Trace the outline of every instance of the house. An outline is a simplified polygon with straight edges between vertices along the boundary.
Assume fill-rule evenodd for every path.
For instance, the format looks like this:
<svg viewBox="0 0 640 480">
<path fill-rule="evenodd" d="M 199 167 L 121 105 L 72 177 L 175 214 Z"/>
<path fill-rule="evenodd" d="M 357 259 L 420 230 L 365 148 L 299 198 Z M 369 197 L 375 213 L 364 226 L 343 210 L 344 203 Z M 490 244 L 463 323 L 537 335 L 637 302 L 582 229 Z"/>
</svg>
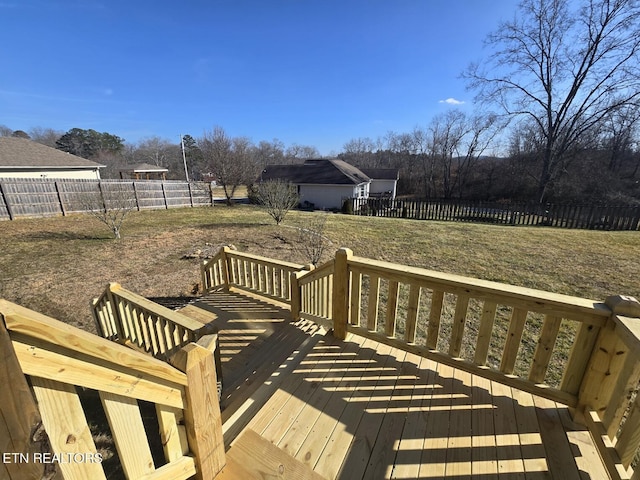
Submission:
<svg viewBox="0 0 640 480">
<path fill-rule="evenodd" d="M 273 179 L 279 179 L 287 181 L 297 186 L 301 203 L 311 204 L 316 208 L 326 209 L 341 208 L 345 199 L 354 198 L 368 198 L 373 184 L 376 189 L 382 188 L 395 194 L 395 184 L 397 180 L 397 170 L 395 170 L 395 181 L 390 178 L 381 179 L 381 183 L 357 168 L 341 160 L 333 159 L 315 159 L 306 161 L 301 165 L 269 165 L 262 172 L 259 181 L 265 181 Z M 371 170 L 372 174 L 376 175 L 381 172 Z M 393 173 L 387 173 L 386 177 L 392 177 Z"/>
<path fill-rule="evenodd" d="M 166 168 L 146 163 L 141 163 L 141 164 L 130 166 L 120 171 L 120 179 L 129 178 L 137 180 L 144 179 L 148 180 L 153 179 L 166 180 L 166 175 L 168 171 Z"/>
<path fill-rule="evenodd" d="M 361 169 L 363 173 L 371 178 L 371 182 L 369 192 L 370 196 L 385 197 L 395 199 L 397 183 L 399 177 L 399 173 L 398 169 L 375 168 Z"/>
<path fill-rule="evenodd" d="M 104 168 L 105 166 L 72 154 L 61 151 L 27 139 L 16 137 L 0 137 L 0 177 L 9 178 L 41 178 L 100 179 L 100 168 Z"/>
</svg>

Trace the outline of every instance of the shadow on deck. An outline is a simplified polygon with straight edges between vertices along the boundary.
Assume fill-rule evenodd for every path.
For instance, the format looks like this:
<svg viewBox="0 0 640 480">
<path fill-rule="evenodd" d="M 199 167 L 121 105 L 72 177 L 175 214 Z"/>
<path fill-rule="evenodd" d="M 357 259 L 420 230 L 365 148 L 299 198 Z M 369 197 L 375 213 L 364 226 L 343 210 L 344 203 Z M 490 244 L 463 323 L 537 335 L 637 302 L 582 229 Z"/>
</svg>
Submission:
<svg viewBox="0 0 640 480">
<path fill-rule="evenodd" d="M 360 479 L 416 478 L 423 479 L 541 479 L 546 478 L 609 479 L 587 429 L 573 422 L 566 406 L 353 334 L 341 342 L 310 321 L 292 322 L 289 308 L 232 291 L 212 293 L 180 311 L 205 323 L 212 321 L 218 328 L 224 382 L 221 403 L 225 443 L 232 446 L 244 432 L 255 433 L 281 451 L 285 457 L 306 466 L 325 478 Z"/>
</svg>

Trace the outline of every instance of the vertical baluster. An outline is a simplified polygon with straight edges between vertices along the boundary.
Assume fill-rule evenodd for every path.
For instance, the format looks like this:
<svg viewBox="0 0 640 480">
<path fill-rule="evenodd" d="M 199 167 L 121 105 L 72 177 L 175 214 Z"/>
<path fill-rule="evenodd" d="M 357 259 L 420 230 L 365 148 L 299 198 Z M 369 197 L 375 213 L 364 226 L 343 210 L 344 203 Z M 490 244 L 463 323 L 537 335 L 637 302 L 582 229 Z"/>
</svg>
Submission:
<svg viewBox="0 0 640 480">
<path fill-rule="evenodd" d="M 427 334 L 427 339 L 426 346 L 431 349 L 436 349 L 437 345 L 444 299 L 444 291 L 433 290 L 432 295 L 431 304 Z"/>
<path fill-rule="evenodd" d="M 350 303 L 350 324 L 357 326 L 360 326 L 361 298 L 362 276 L 360 272 L 353 272 L 352 277 Z"/>
<path fill-rule="evenodd" d="M 380 280 L 379 276 L 372 274 L 370 277 L 369 296 L 368 301 L 367 328 L 371 331 L 376 331 L 377 329 L 378 310 L 379 302 L 379 296 Z"/>
<path fill-rule="evenodd" d="M 479 328 L 474 361 L 478 365 L 485 365 L 487 358 L 490 345 L 492 332 L 497 308 L 497 303 L 488 300 L 484 302 Z"/>
<path fill-rule="evenodd" d="M 407 317 L 405 329 L 405 341 L 409 343 L 414 343 L 415 341 L 417 323 L 417 319 L 419 311 L 420 293 L 420 287 L 415 284 L 411 284 L 410 288 L 408 304 Z"/>
<path fill-rule="evenodd" d="M 397 309 L 399 289 L 399 285 L 397 281 L 389 281 L 388 296 L 385 324 L 385 333 L 387 337 L 395 337 Z"/>
<path fill-rule="evenodd" d="M 465 295 L 459 295 L 457 299 L 452 328 L 452 334 L 449 349 L 449 355 L 453 357 L 459 357 L 461 350 L 467 311 L 468 309 L 469 297 Z"/>
<path fill-rule="evenodd" d="M 562 320 L 562 318 L 555 316 L 546 315 L 544 319 L 542 330 L 535 352 L 529 376 L 529 380 L 533 382 L 540 383 L 544 382 L 546 374 L 553 351 Z"/>
<path fill-rule="evenodd" d="M 508 331 L 500 368 L 503 373 L 512 374 L 514 370 L 518 352 L 526 320 L 527 310 L 518 308 L 514 308 L 512 314 Z"/>
</svg>

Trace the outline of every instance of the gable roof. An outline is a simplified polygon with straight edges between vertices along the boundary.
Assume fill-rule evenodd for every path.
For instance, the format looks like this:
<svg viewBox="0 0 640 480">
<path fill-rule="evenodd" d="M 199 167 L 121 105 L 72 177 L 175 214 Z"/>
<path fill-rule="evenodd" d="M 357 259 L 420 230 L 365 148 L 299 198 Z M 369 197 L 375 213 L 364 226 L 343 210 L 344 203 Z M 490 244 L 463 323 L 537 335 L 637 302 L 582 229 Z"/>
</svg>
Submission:
<svg viewBox="0 0 640 480">
<path fill-rule="evenodd" d="M 265 168 L 261 175 L 261 180 L 280 179 L 296 184 L 349 185 L 356 185 L 370 181 L 370 178 L 357 168 L 343 161 L 334 159 L 330 160 L 326 159 L 320 159 L 316 160 L 308 160 L 302 165 L 270 165 Z"/>
<path fill-rule="evenodd" d="M 67 153 L 27 139 L 16 137 L 0 137 L 0 169 L 6 170 L 11 169 L 95 169 L 106 167 L 105 166 L 78 156 Z"/>
</svg>

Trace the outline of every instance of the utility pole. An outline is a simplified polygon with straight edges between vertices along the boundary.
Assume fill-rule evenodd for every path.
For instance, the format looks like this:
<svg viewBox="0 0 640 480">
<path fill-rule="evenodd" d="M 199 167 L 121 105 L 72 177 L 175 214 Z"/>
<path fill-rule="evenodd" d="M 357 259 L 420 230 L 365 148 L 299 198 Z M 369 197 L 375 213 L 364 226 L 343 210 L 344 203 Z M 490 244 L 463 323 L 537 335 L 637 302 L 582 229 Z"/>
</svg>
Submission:
<svg viewBox="0 0 640 480">
<path fill-rule="evenodd" d="M 184 144 L 183 137 L 181 133 L 180 136 L 181 146 L 183 159 L 185 174 L 186 181 L 189 182 L 189 178 L 186 160 Z"/>
</svg>

